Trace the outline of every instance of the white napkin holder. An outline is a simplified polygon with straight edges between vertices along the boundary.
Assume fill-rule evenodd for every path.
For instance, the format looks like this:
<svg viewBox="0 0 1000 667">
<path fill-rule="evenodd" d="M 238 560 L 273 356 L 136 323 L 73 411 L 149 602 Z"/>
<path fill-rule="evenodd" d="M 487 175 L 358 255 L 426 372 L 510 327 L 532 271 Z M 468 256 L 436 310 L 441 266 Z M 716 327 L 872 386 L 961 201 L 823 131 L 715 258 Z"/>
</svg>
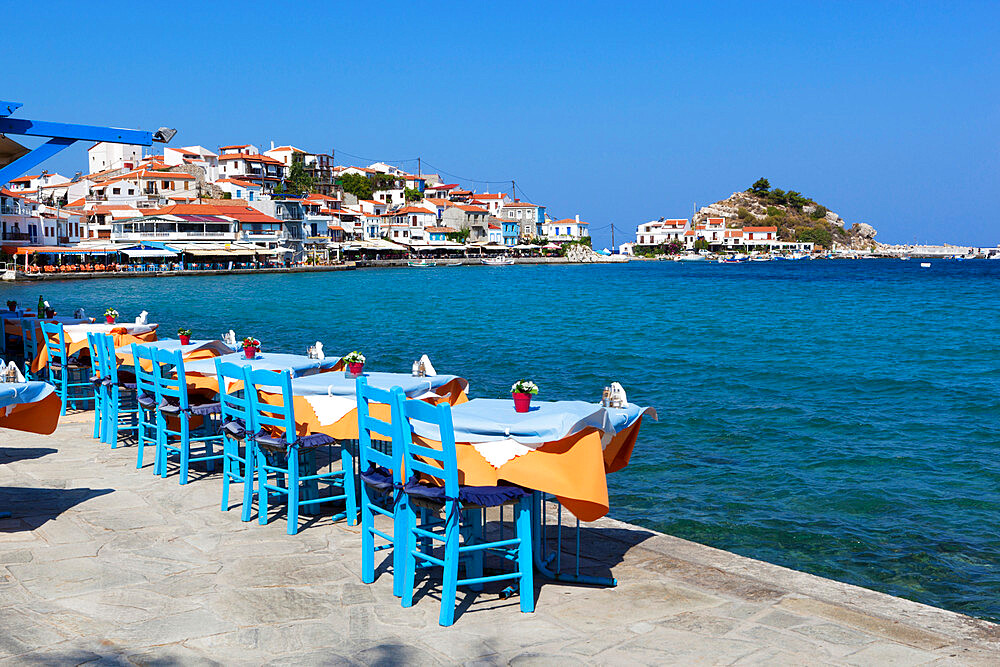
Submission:
<svg viewBox="0 0 1000 667">
<path fill-rule="evenodd" d="M 222 339 L 225 344 L 234 350 L 237 349 L 236 334 L 231 328 L 228 332 L 222 334 Z"/>
<path fill-rule="evenodd" d="M 145 325 L 147 322 L 148 311 L 144 310 L 135 318 L 135 324 Z"/>
<path fill-rule="evenodd" d="M 423 372 L 422 373 L 423 376 L 436 376 L 436 372 L 427 354 L 423 354 L 419 361 L 419 365 Z"/>
<path fill-rule="evenodd" d="M 628 402 L 626 392 L 620 383 L 616 382 L 612 382 L 610 386 L 605 389 L 602 403 L 605 407 L 620 408 L 624 408 Z"/>
</svg>

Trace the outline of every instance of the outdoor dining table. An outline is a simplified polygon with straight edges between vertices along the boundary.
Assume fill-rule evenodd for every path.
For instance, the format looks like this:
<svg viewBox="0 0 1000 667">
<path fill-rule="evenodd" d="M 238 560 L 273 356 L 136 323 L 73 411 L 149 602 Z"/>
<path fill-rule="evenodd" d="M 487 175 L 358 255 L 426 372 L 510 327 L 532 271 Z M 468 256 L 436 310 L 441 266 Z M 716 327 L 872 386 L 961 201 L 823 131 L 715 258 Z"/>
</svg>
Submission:
<svg viewBox="0 0 1000 667">
<path fill-rule="evenodd" d="M 477 399 L 452 407 L 460 483 L 466 485 L 496 485 L 500 480 L 552 494 L 577 517 L 585 521 L 593 521 L 605 515 L 609 510 L 606 474 L 622 469 L 628 464 L 643 416 L 649 414 L 655 417 L 655 410 L 631 404 L 624 408 L 611 408 L 583 401 L 533 402 L 529 412 L 517 413 L 510 399 Z M 440 449 L 440 436 L 434 426 L 414 421 L 414 441 Z"/>
<path fill-rule="evenodd" d="M 58 424 L 61 408 L 61 402 L 52 385 L 38 381 L 17 383 L 0 383 L 0 428 L 4 428 L 47 435 L 53 433 Z M 10 513 L 0 510 L 0 518 L 8 517 Z"/>
<path fill-rule="evenodd" d="M 357 377 L 338 371 L 291 379 L 291 383 L 297 428 L 301 428 L 304 433 L 322 433 L 339 440 L 355 440 L 359 437 L 358 426 L 356 389 Z M 454 405 L 467 401 L 468 381 L 455 375 L 414 376 L 408 373 L 366 372 L 362 375 L 370 386 L 387 390 L 396 387 L 401 387 L 407 397 L 436 403 L 444 401 Z M 390 422 L 389 406 L 380 404 L 372 404 L 371 413 L 373 417 Z M 272 398 L 271 394 L 263 396 L 264 400 Z M 274 399 L 281 398 L 275 394 Z"/>
<path fill-rule="evenodd" d="M 0 382 L 0 428 L 5 428 L 47 435 L 53 433 L 58 423 L 61 407 L 61 402 L 52 385 L 41 381 L 13 383 Z"/>
<path fill-rule="evenodd" d="M 581 521 L 594 521 L 609 512 L 606 475 L 628 466 L 643 416 L 657 417 L 654 409 L 631 404 L 616 409 L 582 401 L 533 402 L 527 413 L 515 412 L 511 399 L 474 399 L 452 408 L 459 479 L 462 485 L 492 485 L 506 481 L 532 490 L 532 551 L 536 569 L 552 580 L 614 586 L 616 579 L 580 575 L 579 526 L 577 522 L 577 573 L 563 573 L 559 564 L 552 570 L 552 561 L 561 562 L 561 536 L 555 551 L 546 553 L 544 503 L 550 494 Z M 437 426 L 414 421 L 414 442 L 430 447 L 441 448 Z"/>
<path fill-rule="evenodd" d="M 75 353 L 89 349 L 87 334 L 92 333 L 112 334 L 116 348 L 135 342 L 142 343 L 157 341 L 156 324 L 117 323 L 113 324 L 99 323 L 87 323 L 85 324 L 72 324 L 64 326 L 64 333 L 66 340 L 67 354 L 71 356 Z M 48 365 L 48 350 L 43 340 L 39 339 L 37 356 L 31 365 L 31 371 L 37 373 Z"/>
<path fill-rule="evenodd" d="M 249 365 L 255 370 L 269 370 L 277 372 L 289 370 L 293 378 L 335 370 L 342 366 L 341 357 L 329 357 L 322 360 L 303 355 L 266 352 L 258 353 L 254 359 L 246 359 L 243 351 L 219 356 L 220 359 L 242 366 Z M 217 393 L 219 389 L 214 358 L 198 359 L 185 364 L 185 377 L 189 390 Z M 228 391 L 239 391 L 242 387 L 242 381 L 229 382 Z"/>
</svg>

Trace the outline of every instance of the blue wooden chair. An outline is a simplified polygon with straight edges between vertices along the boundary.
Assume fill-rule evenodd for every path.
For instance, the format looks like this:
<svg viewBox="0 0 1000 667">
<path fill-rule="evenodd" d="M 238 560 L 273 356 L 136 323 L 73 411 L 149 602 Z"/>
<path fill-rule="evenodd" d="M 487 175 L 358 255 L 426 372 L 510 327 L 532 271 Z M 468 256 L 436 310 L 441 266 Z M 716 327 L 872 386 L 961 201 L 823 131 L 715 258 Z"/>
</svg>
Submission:
<svg viewBox="0 0 1000 667">
<path fill-rule="evenodd" d="M 139 434 L 143 408 L 138 403 L 138 393 L 135 375 L 118 367 L 114 336 L 100 333 L 96 335 L 101 368 L 103 403 L 103 441 L 116 448 L 121 432 L 135 431 Z"/>
<path fill-rule="evenodd" d="M 154 474 L 159 474 L 159 457 L 157 415 L 156 385 L 153 368 L 156 363 L 154 351 L 151 347 L 134 343 L 131 347 L 136 381 L 137 413 L 138 422 L 137 427 L 137 469 L 142 469 L 144 461 L 144 451 L 147 444 L 154 447 Z"/>
<path fill-rule="evenodd" d="M 22 333 L 22 341 L 24 364 L 24 373 L 26 380 L 33 380 L 37 379 L 31 371 L 31 365 L 38 353 L 36 329 L 36 320 L 32 319 L 21 318 L 19 322 Z"/>
<path fill-rule="evenodd" d="M 392 548 L 393 592 L 398 597 L 402 596 L 404 580 L 401 564 L 405 532 L 405 521 L 401 520 L 406 509 L 406 496 L 402 492 L 402 445 L 400 405 L 405 398 L 398 386 L 389 391 L 369 386 L 365 377 L 359 377 L 356 390 L 358 410 L 359 454 L 361 489 L 362 567 L 361 578 L 364 583 L 374 583 L 374 560 L 376 552 Z M 389 405 L 392 417 L 389 423 L 371 416 L 370 403 Z M 380 514 L 393 520 L 393 532 L 391 536 L 377 529 L 374 524 L 376 514 Z M 382 440 L 372 441 L 373 433 L 389 439 L 389 444 Z M 389 543 L 375 546 L 376 536 Z"/>
<path fill-rule="evenodd" d="M 249 394 L 251 413 L 251 432 L 257 473 L 258 517 L 260 525 L 266 525 L 268 517 L 269 491 L 287 496 L 287 534 L 292 535 L 297 533 L 300 506 L 310 507 L 325 502 L 344 500 L 346 510 L 332 516 L 334 520 L 346 517 L 350 525 L 357 525 L 357 513 L 353 469 L 353 462 L 348 451 L 342 447 L 341 454 L 342 470 L 318 472 L 315 450 L 319 447 L 333 444 L 336 440 L 324 434 L 297 434 L 290 374 L 287 370 L 276 373 L 269 370 L 250 370 L 244 391 Z M 262 390 L 270 394 L 281 396 L 281 404 L 266 404 L 259 395 Z M 321 496 L 319 482 L 326 482 L 326 491 L 334 491 L 333 495 Z"/>
<path fill-rule="evenodd" d="M 157 440 L 157 461 L 161 477 L 166 478 L 169 458 L 176 455 L 179 460 L 179 484 L 187 484 L 190 462 L 205 461 L 209 471 L 214 470 L 214 461 L 222 459 L 223 455 L 215 453 L 213 445 L 217 443 L 222 444 L 222 436 L 219 432 L 218 421 L 220 407 L 218 402 L 194 402 L 189 399 L 184 369 L 183 354 L 181 350 L 166 350 L 152 347 L 154 362 L 152 367 L 156 390 Z M 191 443 L 202 443 L 205 453 L 191 457 Z M 200 424 L 191 417 L 200 417 Z"/>
<path fill-rule="evenodd" d="M 103 344 L 98 337 L 103 334 L 88 331 L 87 336 L 90 353 L 91 374 L 89 380 L 93 384 L 95 392 L 95 406 L 93 438 L 106 441 L 106 435 L 104 427 L 104 408 L 106 392 L 104 385 L 106 374 L 103 367 Z"/>
<path fill-rule="evenodd" d="M 533 612 L 534 602 L 531 521 L 530 516 L 531 494 L 517 486 L 476 487 L 459 485 L 456 446 L 451 412 L 449 404 L 432 405 L 418 400 L 404 400 L 399 408 L 403 419 L 403 468 L 408 478 L 403 490 L 407 497 L 404 569 L 405 584 L 401 606 L 411 607 L 417 566 L 442 567 L 443 575 L 439 625 L 452 626 L 458 585 L 480 587 L 483 583 L 514 579 L 519 581 L 521 612 Z M 514 538 L 486 541 L 482 523 L 484 508 L 514 505 L 516 530 Z M 440 434 L 442 450 L 414 444 L 411 430 L 413 420 L 436 426 Z M 483 576 L 483 555 L 487 550 L 517 564 L 514 572 Z M 432 509 L 443 514 L 442 529 L 437 531 L 418 526 L 416 511 L 421 508 Z M 465 566 L 466 579 L 457 578 L 460 559 Z M 442 543 L 443 549 L 432 549 L 434 542 Z"/>
<path fill-rule="evenodd" d="M 242 366 L 229 362 L 225 362 L 216 356 L 215 363 L 219 389 L 219 399 L 222 424 L 223 446 L 222 470 L 223 478 L 222 511 L 229 511 L 230 484 L 234 481 L 243 484 L 243 492 L 241 521 L 250 521 L 254 487 L 254 453 L 252 444 L 247 441 L 247 425 L 251 422 L 249 398 L 246 391 L 230 392 L 228 388 L 231 381 L 241 382 L 244 387 L 249 386 L 248 372 L 251 366 Z"/>
<path fill-rule="evenodd" d="M 61 415 L 65 415 L 68 407 L 76 408 L 83 404 L 95 401 L 95 388 L 88 378 L 88 367 L 70 359 L 67 350 L 64 331 L 61 323 L 41 322 L 42 337 L 48 352 L 48 382 L 53 385 L 62 402 Z"/>
</svg>

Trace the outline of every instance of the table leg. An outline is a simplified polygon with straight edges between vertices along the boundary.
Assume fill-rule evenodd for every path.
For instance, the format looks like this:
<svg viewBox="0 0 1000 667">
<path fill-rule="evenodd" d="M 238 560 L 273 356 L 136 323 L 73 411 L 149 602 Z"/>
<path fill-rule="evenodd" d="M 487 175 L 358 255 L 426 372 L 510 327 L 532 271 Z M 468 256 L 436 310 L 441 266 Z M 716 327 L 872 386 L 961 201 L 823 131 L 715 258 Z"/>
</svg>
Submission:
<svg viewBox="0 0 1000 667">
<path fill-rule="evenodd" d="M 576 526 L 576 573 L 563 573 L 561 566 L 561 522 L 557 522 L 555 527 L 557 532 L 557 549 L 550 553 L 545 553 L 546 540 L 544 532 L 546 527 L 544 505 L 546 501 L 544 492 L 534 491 L 532 501 L 532 552 L 536 570 L 545 577 L 557 581 L 609 587 L 617 586 L 617 580 L 612 577 L 595 577 L 579 573 L 580 545 L 580 526 Z M 550 567 L 554 559 L 557 563 L 554 572 Z"/>
</svg>

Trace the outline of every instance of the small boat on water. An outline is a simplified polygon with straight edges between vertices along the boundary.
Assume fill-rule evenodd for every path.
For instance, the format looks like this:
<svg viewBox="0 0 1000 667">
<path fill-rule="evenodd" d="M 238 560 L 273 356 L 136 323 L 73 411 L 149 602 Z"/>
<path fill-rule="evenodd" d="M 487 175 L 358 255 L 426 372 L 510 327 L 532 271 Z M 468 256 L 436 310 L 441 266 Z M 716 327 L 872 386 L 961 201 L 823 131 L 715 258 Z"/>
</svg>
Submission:
<svg viewBox="0 0 1000 667">
<path fill-rule="evenodd" d="M 407 262 L 408 266 L 412 267 L 416 267 L 423 268 L 432 267 L 436 266 L 436 262 L 424 260 L 415 261 L 417 260 L 411 260 Z"/>
<path fill-rule="evenodd" d="M 912 258 L 909 256 L 901 256 L 899 257 L 900 261 L 908 261 Z"/>
<path fill-rule="evenodd" d="M 497 257 L 484 258 L 481 260 L 484 265 L 495 266 L 514 265 L 514 259 L 510 257 L 505 257 L 501 256 Z"/>
<path fill-rule="evenodd" d="M 682 253 L 675 257 L 675 261 L 681 261 L 685 262 L 696 261 L 707 261 L 707 257 L 704 255 L 696 253 Z"/>
<path fill-rule="evenodd" d="M 750 257 L 749 261 L 754 262 L 761 262 L 772 261 L 772 257 L 769 255 L 755 255 Z"/>
</svg>

